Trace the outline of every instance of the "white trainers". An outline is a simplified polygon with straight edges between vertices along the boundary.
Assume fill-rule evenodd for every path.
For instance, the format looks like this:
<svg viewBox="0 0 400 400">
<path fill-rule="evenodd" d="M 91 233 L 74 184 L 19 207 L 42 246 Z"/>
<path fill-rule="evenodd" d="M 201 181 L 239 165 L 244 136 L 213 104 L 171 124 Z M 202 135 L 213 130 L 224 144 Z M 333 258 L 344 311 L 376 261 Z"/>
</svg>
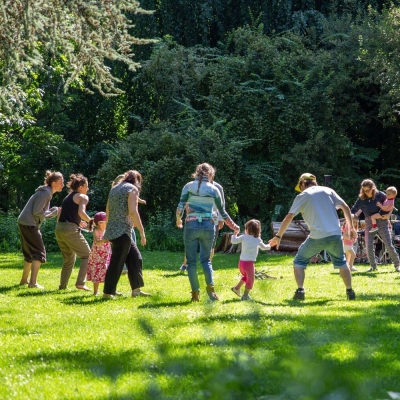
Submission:
<svg viewBox="0 0 400 400">
<path fill-rule="evenodd" d="M 241 289 L 235 289 L 237 288 L 233 287 L 230 289 L 239 297 L 241 297 L 242 296 L 240 290 Z"/>
<path fill-rule="evenodd" d="M 135 290 L 136 291 L 132 291 L 132 295 L 130 296 L 135 297 L 150 297 L 153 296 L 149 293 L 144 292 L 140 290 L 139 291 Z"/>
<path fill-rule="evenodd" d="M 352 267 L 351 265 L 350 270 L 355 272 L 358 271 L 357 268 L 356 269 L 353 265 Z"/>
</svg>

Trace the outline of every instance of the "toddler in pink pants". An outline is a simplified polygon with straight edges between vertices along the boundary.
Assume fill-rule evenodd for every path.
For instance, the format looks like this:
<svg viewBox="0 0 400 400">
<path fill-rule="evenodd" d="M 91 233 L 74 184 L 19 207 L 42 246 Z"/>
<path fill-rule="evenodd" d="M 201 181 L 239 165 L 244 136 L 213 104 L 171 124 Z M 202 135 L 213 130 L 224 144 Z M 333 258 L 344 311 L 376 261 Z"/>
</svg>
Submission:
<svg viewBox="0 0 400 400">
<path fill-rule="evenodd" d="M 245 224 L 245 234 L 238 236 L 236 230 L 231 240 L 232 244 L 236 244 L 241 243 L 241 253 L 239 263 L 239 269 L 242 277 L 235 287 L 230 288 L 237 296 L 241 297 L 241 300 L 250 300 L 251 298 L 249 294 L 250 290 L 253 288 L 255 276 L 255 268 L 254 263 L 257 257 L 259 249 L 264 250 L 270 250 L 271 246 L 263 242 L 260 236 L 261 234 L 261 225 L 258 220 L 252 219 Z M 241 293 L 241 287 L 245 284 L 245 289 L 243 295 Z"/>
</svg>

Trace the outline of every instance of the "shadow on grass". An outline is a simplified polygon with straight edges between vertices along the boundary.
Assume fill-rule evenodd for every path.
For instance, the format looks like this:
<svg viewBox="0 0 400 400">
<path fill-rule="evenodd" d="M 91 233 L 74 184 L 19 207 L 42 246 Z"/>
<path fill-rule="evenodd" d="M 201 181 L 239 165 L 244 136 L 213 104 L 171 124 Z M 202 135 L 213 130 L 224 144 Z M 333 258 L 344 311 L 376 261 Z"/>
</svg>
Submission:
<svg viewBox="0 0 400 400">
<path fill-rule="evenodd" d="M 19 290 L 24 288 L 25 285 L 23 285 L 15 284 L 17 285 L 5 286 L 0 287 L 0 293 L 7 293 L 11 291 Z"/>
<path fill-rule="evenodd" d="M 173 278 L 181 276 L 186 276 L 188 275 L 183 273 L 183 272 L 177 271 L 179 272 L 168 273 L 161 275 L 165 278 Z"/>
<path fill-rule="evenodd" d="M 273 314 L 260 321 L 260 314 L 256 312 L 239 316 L 234 313 L 222 316 L 211 315 L 196 319 L 183 332 L 187 340 L 178 339 L 172 340 L 168 330 L 160 329 L 158 322 L 151 323 L 147 318 L 139 319 L 137 323 L 144 335 L 131 342 L 124 341 L 120 348 L 96 343 L 88 343 L 87 349 L 57 349 L 28 353 L 18 358 L 18 362 L 27 365 L 41 365 L 34 373 L 38 379 L 50 376 L 62 366 L 63 375 L 69 376 L 81 370 L 97 379 L 109 379 L 114 386 L 118 380 L 131 383 L 125 384 L 126 393 L 116 392 L 111 398 L 148 398 L 173 399 L 177 398 L 242 399 L 278 398 L 283 399 L 339 399 L 343 400 L 387 398 L 386 391 L 399 388 L 400 366 L 397 361 L 399 352 L 393 345 L 393 338 L 397 338 L 397 327 L 392 324 L 392 316 L 397 314 L 399 308 L 382 306 L 378 308 L 372 307 L 368 315 L 304 315 L 300 320 L 297 315 Z M 209 331 L 209 324 L 224 323 L 225 328 L 215 332 Z M 189 333 L 197 330 L 203 333 L 192 338 Z M 150 358 L 146 352 L 146 345 L 153 350 Z M 244 330 L 239 327 L 246 322 L 252 323 Z M 137 379 L 141 379 L 144 384 L 138 390 Z M 144 339 L 142 347 L 137 344 Z M 295 321 L 295 326 L 288 324 Z"/>
<path fill-rule="evenodd" d="M 17 297 L 38 297 L 50 295 L 55 295 L 62 294 L 63 292 L 59 290 L 53 289 L 55 290 L 48 290 L 44 289 L 44 290 L 37 289 L 33 289 L 27 288 L 23 293 L 19 293 L 18 292 Z"/>
</svg>

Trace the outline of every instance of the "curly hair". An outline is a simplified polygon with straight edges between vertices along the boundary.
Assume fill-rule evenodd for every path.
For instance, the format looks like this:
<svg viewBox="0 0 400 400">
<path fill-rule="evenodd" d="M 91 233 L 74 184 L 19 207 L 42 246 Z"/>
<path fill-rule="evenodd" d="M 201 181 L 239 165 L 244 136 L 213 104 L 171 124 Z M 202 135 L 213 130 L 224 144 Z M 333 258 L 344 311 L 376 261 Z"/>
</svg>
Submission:
<svg viewBox="0 0 400 400">
<path fill-rule="evenodd" d="M 202 181 L 204 177 L 211 181 L 214 179 L 215 173 L 216 171 L 214 167 L 207 163 L 203 163 L 198 165 L 197 164 L 196 171 L 192 174 L 192 178 L 197 179 L 199 180 L 197 192 L 198 194 Z"/>
<path fill-rule="evenodd" d="M 88 184 L 88 180 L 86 177 L 79 173 L 80 174 L 72 174 L 71 173 L 69 183 L 68 181 L 67 186 L 70 190 L 71 191 L 77 191 L 79 187 L 80 187 L 86 184 L 87 185 Z"/>
</svg>

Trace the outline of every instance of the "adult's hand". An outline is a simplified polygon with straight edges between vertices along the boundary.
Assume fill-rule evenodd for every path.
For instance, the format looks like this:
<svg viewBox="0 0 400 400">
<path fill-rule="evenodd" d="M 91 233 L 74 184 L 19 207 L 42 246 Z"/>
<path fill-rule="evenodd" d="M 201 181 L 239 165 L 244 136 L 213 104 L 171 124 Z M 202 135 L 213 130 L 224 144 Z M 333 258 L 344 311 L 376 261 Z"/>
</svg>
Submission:
<svg viewBox="0 0 400 400">
<path fill-rule="evenodd" d="M 274 237 L 268 241 L 268 244 L 272 247 L 276 246 L 276 249 L 279 250 L 279 249 L 281 238 L 279 238 L 275 236 L 276 237 Z"/>
<path fill-rule="evenodd" d="M 141 237 L 141 245 L 144 246 L 146 245 L 146 237 Z"/>
</svg>

